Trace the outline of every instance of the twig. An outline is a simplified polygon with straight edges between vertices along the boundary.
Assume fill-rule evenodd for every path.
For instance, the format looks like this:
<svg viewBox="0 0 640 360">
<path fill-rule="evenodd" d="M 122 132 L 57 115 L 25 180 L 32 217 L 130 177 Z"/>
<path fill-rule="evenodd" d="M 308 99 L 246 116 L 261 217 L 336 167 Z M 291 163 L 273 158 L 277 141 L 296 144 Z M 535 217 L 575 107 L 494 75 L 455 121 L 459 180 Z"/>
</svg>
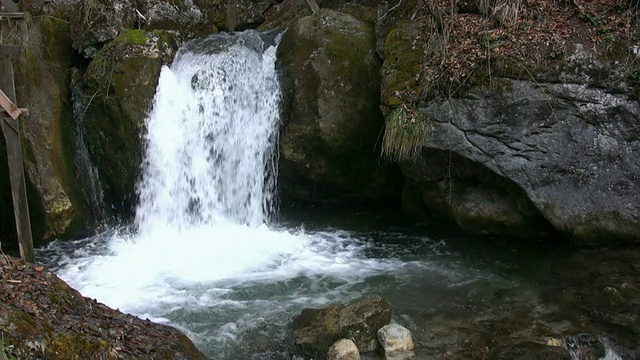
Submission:
<svg viewBox="0 0 640 360">
<path fill-rule="evenodd" d="M 380 18 L 380 20 L 386 17 L 389 13 L 397 8 L 402 4 L 402 0 L 399 0 L 398 4 L 392 7 L 383 14 Z"/>
</svg>

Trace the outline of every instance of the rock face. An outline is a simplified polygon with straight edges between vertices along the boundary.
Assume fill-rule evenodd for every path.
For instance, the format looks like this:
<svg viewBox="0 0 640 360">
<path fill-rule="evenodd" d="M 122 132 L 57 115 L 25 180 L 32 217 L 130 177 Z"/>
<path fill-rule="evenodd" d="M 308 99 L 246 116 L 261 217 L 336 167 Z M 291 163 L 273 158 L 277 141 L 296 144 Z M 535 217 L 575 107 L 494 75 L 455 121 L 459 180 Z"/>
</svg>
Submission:
<svg viewBox="0 0 640 360">
<path fill-rule="evenodd" d="M 566 38 L 561 59 L 555 51 L 549 51 L 549 58 L 529 63 L 502 58 L 500 65 L 479 66 L 456 88 L 442 76 L 457 76 L 437 67 L 439 50 L 436 37 L 427 49 L 420 37 L 436 36 L 437 32 L 421 31 L 412 19 L 417 5 L 409 0 L 392 9 L 387 6 L 377 23 L 378 49 L 384 58 L 381 100 L 386 110 L 406 107 L 426 118 L 426 131 L 417 145 L 419 155 L 401 162 L 401 167 L 408 180 L 404 192 L 404 207 L 414 215 L 446 218 L 471 232 L 547 235 L 552 227 L 577 244 L 639 243 L 640 239 L 640 189 L 637 185 L 640 178 L 640 131 L 637 121 L 640 111 L 637 95 L 637 83 L 631 71 L 620 64 L 619 54 L 630 51 L 627 44 L 612 44 L 606 55 L 575 38 Z M 437 81 L 424 80 L 432 73 L 441 74 Z M 459 19 L 465 19 L 465 10 L 460 10 Z M 462 45 L 450 43 L 451 50 Z"/>
<path fill-rule="evenodd" d="M 287 185 L 283 190 L 286 194 L 298 199 L 317 202 L 358 202 L 389 197 L 396 192 L 394 167 L 381 164 L 377 142 L 383 126 L 382 116 L 378 108 L 380 77 L 380 62 L 375 53 L 375 34 L 372 26 L 364 23 L 347 14 L 321 8 L 319 13 L 296 21 L 285 34 L 278 51 L 278 57 L 285 73 L 285 89 L 291 97 L 281 138 L 280 176 Z"/>
<path fill-rule="evenodd" d="M 90 154 L 99 172 L 106 203 L 111 208 L 124 215 L 131 214 L 134 202 L 134 188 L 141 161 L 141 137 L 144 125 L 144 120 L 154 95 L 162 65 L 170 62 L 179 45 L 175 33 L 158 30 L 147 32 L 140 30 L 129 30 L 123 32 L 117 39 L 109 43 L 96 54 L 83 77 L 85 105 L 84 131 Z"/>
<path fill-rule="evenodd" d="M 293 320 L 293 329 L 296 344 L 304 354 L 313 357 L 317 356 L 325 357 L 332 344 L 341 339 L 351 339 L 360 351 L 364 352 L 376 350 L 377 344 L 377 331 L 391 321 L 392 313 L 391 304 L 379 297 L 372 297 L 350 306 L 334 305 L 321 309 L 306 309 Z"/>
<path fill-rule="evenodd" d="M 0 350 L 0 357 L 12 359 L 33 359 L 37 358 L 56 359 L 70 359 L 74 358 L 89 359 L 207 359 L 188 338 L 172 327 L 152 323 L 110 308 L 93 300 L 83 297 L 54 274 L 45 269 L 3 256 L 0 260 L 0 280 L 4 284 L 0 289 L 0 326 L 3 335 Z"/>
<path fill-rule="evenodd" d="M 434 102 L 423 110 L 432 120 L 433 133 L 424 140 L 424 147 L 452 151 L 466 158 L 483 165 L 495 173 L 510 180 L 523 190 L 542 215 L 559 230 L 581 243 L 594 243 L 613 240 L 635 243 L 640 242 L 640 192 L 637 185 L 640 178 L 640 131 L 635 129 L 640 112 L 640 104 L 628 95 L 575 83 L 536 82 L 508 79 L 498 79 L 502 93 L 483 88 L 472 91 L 465 97 L 451 99 L 447 104 Z"/>
<path fill-rule="evenodd" d="M 29 109 L 29 114 L 22 123 L 23 136 L 22 140 L 24 167 L 27 180 L 27 187 L 33 235 L 35 240 L 68 234 L 82 227 L 85 222 L 85 204 L 78 189 L 73 171 L 73 121 L 70 102 L 68 70 L 71 59 L 71 42 L 69 32 L 69 24 L 65 21 L 52 16 L 48 15 L 36 18 L 27 17 L 15 24 L 16 28 L 4 39 L 5 43 L 22 44 L 21 54 L 14 63 L 17 104 Z M 3 171 L 2 176 L 8 178 L 2 180 L 3 187 L 2 204 L 2 226 L 9 234 L 13 234 L 15 229 L 8 176 L 8 171 Z M 3 159 L 3 166 L 6 166 L 6 152 L 4 145 L 0 155 Z"/>
</svg>

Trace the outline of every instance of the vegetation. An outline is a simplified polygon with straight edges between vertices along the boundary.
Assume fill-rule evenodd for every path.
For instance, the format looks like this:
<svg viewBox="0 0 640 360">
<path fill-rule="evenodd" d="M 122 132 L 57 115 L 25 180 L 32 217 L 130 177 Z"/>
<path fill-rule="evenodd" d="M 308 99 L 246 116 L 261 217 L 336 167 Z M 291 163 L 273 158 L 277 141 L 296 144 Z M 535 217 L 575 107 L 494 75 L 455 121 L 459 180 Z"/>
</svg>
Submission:
<svg viewBox="0 0 640 360">
<path fill-rule="evenodd" d="M 422 143 L 430 130 L 430 124 L 429 120 L 426 116 L 419 112 L 409 109 L 405 104 L 393 110 L 387 117 L 381 156 L 394 161 L 402 161 L 417 158 L 420 154 Z"/>
</svg>

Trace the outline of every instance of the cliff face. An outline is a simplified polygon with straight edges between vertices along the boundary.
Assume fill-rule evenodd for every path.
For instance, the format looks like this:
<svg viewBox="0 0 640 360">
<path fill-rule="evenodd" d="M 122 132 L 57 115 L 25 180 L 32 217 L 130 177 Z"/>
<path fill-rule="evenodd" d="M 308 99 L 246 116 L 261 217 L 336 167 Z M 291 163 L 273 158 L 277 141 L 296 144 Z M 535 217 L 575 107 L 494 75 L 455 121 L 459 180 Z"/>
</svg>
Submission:
<svg viewBox="0 0 640 360">
<path fill-rule="evenodd" d="M 592 244 L 616 242 L 637 243 L 640 239 L 640 189 L 637 185 L 640 178 L 640 135 L 637 84 L 638 58 L 634 35 L 638 33 L 638 19 L 630 4 L 612 2 L 586 3 L 526 2 L 461 2 L 453 10 L 435 2 L 406 3 L 385 9 L 386 19 L 378 22 L 379 50 L 385 58 L 381 101 L 388 111 L 385 151 L 400 161 L 407 180 L 403 200 L 406 209 L 415 215 L 444 217 L 469 230 L 482 232 L 532 234 L 540 233 L 545 221 L 577 243 Z M 407 109 L 399 119 L 395 109 Z M 419 136 L 406 137 L 411 130 Z"/>
</svg>

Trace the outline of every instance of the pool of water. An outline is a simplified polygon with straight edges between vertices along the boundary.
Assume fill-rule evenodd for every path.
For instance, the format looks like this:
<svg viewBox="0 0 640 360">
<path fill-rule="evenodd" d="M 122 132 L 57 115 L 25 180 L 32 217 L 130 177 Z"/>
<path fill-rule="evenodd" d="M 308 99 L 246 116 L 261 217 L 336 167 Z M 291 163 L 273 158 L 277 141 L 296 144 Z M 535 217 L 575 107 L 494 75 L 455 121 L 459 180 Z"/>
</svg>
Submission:
<svg viewBox="0 0 640 360">
<path fill-rule="evenodd" d="M 570 310 L 571 304 L 562 304 L 562 288 L 568 286 L 558 274 L 559 264 L 576 252 L 564 246 L 550 246 L 548 241 L 495 237 L 469 236 L 448 228 L 412 224 L 389 214 L 352 210 L 341 212 L 313 209 L 286 216 L 275 225 L 254 227 L 224 224 L 181 230 L 162 229 L 143 238 L 127 227 L 109 230 L 87 239 L 69 242 L 57 241 L 38 251 L 39 258 L 84 295 L 131 314 L 174 326 L 185 332 L 205 354 L 216 359 L 261 358 L 288 358 L 291 351 L 290 320 L 305 307 L 323 307 L 333 302 L 348 304 L 375 293 L 390 301 L 394 308 L 394 320 L 408 327 L 414 334 L 418 358 L 444 357 L 461 358 L 481 358 L 490 346 L 515 339 L 543 339 L 587 331 L 598 331 L 598 318 L 585 327 L 581 309 Z"/>
</svg>

